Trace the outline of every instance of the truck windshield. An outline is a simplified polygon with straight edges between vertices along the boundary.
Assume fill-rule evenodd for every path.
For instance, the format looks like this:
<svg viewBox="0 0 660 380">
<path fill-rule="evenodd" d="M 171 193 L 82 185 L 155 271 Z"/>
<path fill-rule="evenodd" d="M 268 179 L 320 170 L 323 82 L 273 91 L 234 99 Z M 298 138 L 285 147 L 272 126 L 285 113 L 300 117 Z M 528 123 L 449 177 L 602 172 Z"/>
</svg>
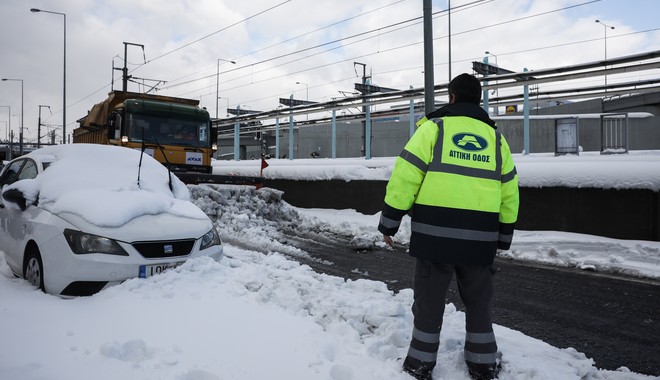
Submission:
<svg viewBox="0 0 660 380">
<path fill-rule="evenodd" d="M 209 126 L 206 122 L 198 120 L 185 120 L 138 114 L 129 114 L 127 122 L 128 136 L 130 142 L 142 142 L 143 138 L 147 142 L 157 142 L 162 145 L 192 146 L 201 148 L 210 146 Z"/>
</svg>

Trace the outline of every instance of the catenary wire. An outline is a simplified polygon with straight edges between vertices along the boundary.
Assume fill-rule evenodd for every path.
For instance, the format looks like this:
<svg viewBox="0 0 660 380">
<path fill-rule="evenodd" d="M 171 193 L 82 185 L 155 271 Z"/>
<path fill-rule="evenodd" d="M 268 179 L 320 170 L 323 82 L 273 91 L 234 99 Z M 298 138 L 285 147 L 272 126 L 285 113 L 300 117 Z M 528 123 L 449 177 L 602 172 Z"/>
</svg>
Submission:
<svg viewBox="0 0 660 380">
<path fill-rule="evenodd" d="M 531 15 L 491 24 L 485 26 L 464 31 L 452 34 L 459 35 L 469 33 L 508 24 L 519 21 L 563 11 L 577 7 L 587 5 L 602 0 L 593 0 Z M 329 66 L 334 64 L 338 64 L 364 57 L 385 52 L 384 50 L 369 54 L 365 54 L 355 57 L 339 60 L 333 63 L 325 64 L 310 68 L 304 69 L 258 81 L 252 81 L 248 84 L 241 85 L 229 88 L 225 88 L 225 91 L 237 89 L 266 81 L 280 78 Z M 273 69 L 306 58 L 336 49 L 338 47 L 333 47 L 322 52 L 304 57 L 279 65 L 265 69 L 261 71 L 251 73 L 241 77 L 233 78 L 235 80 Z M 418 41 L 389 49 L 386 51 L 391 51 L 421 44 L 424 41 Z M 547 47 L 536 48 L 537 50 L 554 47 L 595 41 L 599 39 L 588 40 L 575 42 Z M 406 20 L 398 23 L 388 25 L 387 28 L 404 24 L 420 18 Z M 342 39 L 342 40 L 364 35 L 379 30 L 375 29 L 368 32 L 353 35 Z M 270 61 L 292 55 L 293 53 L 287 53 L 267 60 Z M 186 95 L 210 88 L 209 86 L 202 89 L 192 90 L 185 93 Z M 389 33 L 411 26 L 412 25 L 401 26 L 397 29 L 384 32 Z M 434 13 L 434 18 L 441 17 L 437 15 L 446 12 L 445 10 Z M 223 74 L 242 69 L 244 67 L 240 67 L 235 69 L 227 70 Z M 185 83 L 180 83 L 163 88 L 164 89 L 176 87 Z M 197 79 L 214 78 L 216 74 Z M 374 37 L 366 37 L 363 39 L 352 43 L 360 42 Z M 465 5 L 476 6 L 479 2 L 474 2 Z M 447 38 L 447 36 L 433 38 L 436 40 Z M 298 53 L 312 48 L 308 48 L 293 52 Z M 185 81 L 186 85 L 197 80 Z M 248 100 L 244 103 L 251 103 L 257 100 Z M 254 65 L 267 61 L 265 60 L 252 64 Z M 453 62 L 464 62 L 461 60 L 453 60 Z M 343 48 L 348 45 L 342 45 Z M 322 46 L 321 44 L 314 47 Z M 622 37 L 626 35 L 618 35 Z M 507 54 L 515 54 L 513 52 Z M 435 64 L 438 66 L 443 64 Z"/>
</svg>

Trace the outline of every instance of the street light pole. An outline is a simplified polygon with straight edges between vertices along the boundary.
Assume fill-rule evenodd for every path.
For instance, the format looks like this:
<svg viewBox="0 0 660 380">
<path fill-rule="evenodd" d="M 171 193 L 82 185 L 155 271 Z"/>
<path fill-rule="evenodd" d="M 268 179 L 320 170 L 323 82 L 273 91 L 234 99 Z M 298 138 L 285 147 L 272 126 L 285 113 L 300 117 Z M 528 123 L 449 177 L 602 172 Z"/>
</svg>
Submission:
<svg viewBox="0 0 660 380">
<path fill-rule="evenodd" d="M 309 97 L 308 94 L 309 94 L 308 92 L 309 88 L 308 84 L 301 82 L 297 81 L 296 84 L 298 84 L 306 86 L 306 101 L 309 101 Z"/>
<path fill-rule="evenodd" d="M 600 24 L 603 25 L 604 29 L 604 54 L 605 60 L 607 60 L 607 30 L 608 28 L 613 30 L 616 28 L 613 26 L 608 25 L 597 19 L 595 22 Z M 605 84 L 607 87 L 607 75 L 605 75 Z"/>
<path fill-rule="evenodd" d="M 495 59 L 495 64 L 498 68 L 499 67 L 498 63 L 498 59 L 497 55 L 496 55 L 489 51 L 485 51 L 485 54 L 490 55 L 492 55 Z"/>
<path fill-rule="evenodd" d="M 41 111 L 42 107 L 47 107 L 50 111 L 50 106 L 46 105 L 39 105 L 39 114 L 38 123 L 37 134 L 38 132 L 37 139 L 37 148 L 40 148 L 41 130 L 41 124 L 42 126 L 41 119 Z"/>
<path fill-rule="evenodd" d="M 231 60 L 221 59 L 219 58 L 217 61 L 217 65 L 216 84 L 216 119 L 219 118 L 219 114 L 218 110 L 219 106 L 218 107 L 219 91 L 219 70 L 220 62 L 222 61 L 232 63 L 232 64 L 236 64 L 236 62 Z"/>
<path fill-rule="evenodd" d="M 497 68 L 497 70 L 499 73 L 498 56 L 489 51 L 485 51 L 485 54 L 488 55 L 492 55 L 495 59 L 495 65 Z M 498 113 L 499 111 L 497 106 L 494 106 L 493 109 L 494 115 L 498 115 Z M 499 95 L 497 91 L 499 90 L 496 90 L 492 92 L 491 95 L 496 93 Z M 488 96 L 488 92 L 487 90 L 483 92 Z"/>
<path fill-rule="evenodd" d="M 66 124 L 66 14 L 64 13 L 57 12 L 33 8 L 29 10 L 34 13 L 41 12 L 59 15 L 63 16 L 63 105 L 62 109 L 63 119 L 62 123 L 63 133 L 63 143 L 66 144 L 67 143 Z"/>
<path fill-rule="evenodd" d="M 301 82 L 297 81 L 296 84 L 305 85 L 306 87 L 306 101 L 309 101 L 309 88 L 308 84 Z M 310 119 L 309 118 L 309 114 L 306 114 L 306 120 Z"/>
<path fill-rule="evenodd" d="M 2 78 L 2 81 L 20 81 L 21 83 L 21 123 L 19 137 L 19 155 L 23 155 L 23 127 L 24 121 L 23 114 L 24 116 L 23 103 L 24 96 L 23 87 L 23 79 L 18 79 Z"/>
<path fill-rule="evenodd" d="M 218 99 L 225 99 L 227 102 L 226 111 L 226 115 L 230 114 L 229 113 L 228 111 L 229 109 L 229 99 L 225 97 L 218 97 Z M 217 115 L 216 118 L 218 118 Z"/>
</svg>

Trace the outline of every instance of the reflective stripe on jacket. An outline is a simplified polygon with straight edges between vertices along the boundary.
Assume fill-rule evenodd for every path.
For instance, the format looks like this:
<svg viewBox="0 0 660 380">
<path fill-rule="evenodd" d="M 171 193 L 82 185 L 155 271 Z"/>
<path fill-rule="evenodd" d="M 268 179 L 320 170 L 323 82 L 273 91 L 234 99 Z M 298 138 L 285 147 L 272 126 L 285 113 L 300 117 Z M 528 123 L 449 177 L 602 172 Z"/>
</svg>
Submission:
<svg viewBox="0 0 660 380">
<path fill-rule="evenodd" d="M 444 263 L 486 265 L 492 263 L 497 248 L 506 249 L 510 247 L 518 211 L 518 178 L 506 139 L 494 129 L 494 124 L 477 105 L 461 103 L 450 105 L 429 115 L 430 119 L 424 118 L 418 122 L 418 129 L 397 159 L 387 189 L 379 230 L 387 235 L 394 235 L 398 229 L 403 215 L 412 209 L 410 252 L 413 256 Z M 442 116 L 434 119 L 434 113 Z"/>
</svg>

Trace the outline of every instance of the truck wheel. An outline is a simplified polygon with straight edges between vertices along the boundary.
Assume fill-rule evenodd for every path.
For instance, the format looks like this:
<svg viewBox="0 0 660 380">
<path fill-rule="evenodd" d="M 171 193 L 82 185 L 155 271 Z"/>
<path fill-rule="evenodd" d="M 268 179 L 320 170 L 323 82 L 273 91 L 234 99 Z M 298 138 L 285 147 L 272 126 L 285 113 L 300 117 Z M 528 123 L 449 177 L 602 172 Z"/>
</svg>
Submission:
<svg viewBox="0 0 660 380">
<path fill-rule="evenodd" d="M 33 247 L 28 247 L 25 257 L 24 264 L 24 270 L 23 277 L 33 286 L 45 292 L 44 282 L 43 265 L 39 250 L 36 246 L 31 246 Z"/>
</svg>

